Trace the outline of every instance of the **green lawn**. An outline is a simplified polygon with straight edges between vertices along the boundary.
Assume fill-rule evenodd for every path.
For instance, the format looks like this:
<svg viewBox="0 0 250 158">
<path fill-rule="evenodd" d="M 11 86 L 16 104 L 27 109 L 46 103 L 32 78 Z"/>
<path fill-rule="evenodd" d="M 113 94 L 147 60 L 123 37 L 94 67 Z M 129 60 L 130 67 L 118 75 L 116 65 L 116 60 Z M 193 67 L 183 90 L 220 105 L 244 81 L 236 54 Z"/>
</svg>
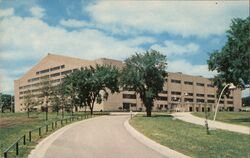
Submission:
<svg viewBox="0 0 250 158">
<path fill-rule="evenodd" d="M 0 153 L 0 157 L 2 157 L 4 150 L 5 150 L 20 137 L 27 133 L 31 130 L 39 127 L 45 125 L 46 122 L 45 117 L 45 113 L 31 113 L 30 118 L 27 118 L 27 113 L 1 113 L 0 116 L 0 145 L 1 149 Z M 38 131 L 39 130 L 35 131 L 32 137 L 32 139 L 37 139 L 32 143 L 34 144 L 29 144 L 29 146 L 21 146 L 20 144 L 20 148 L 26 148 L 21 150 L 20 151 L 20 157 L 25 157 L 41 138 L 38 135 Z M 48 113 L 49 119 L 47 123 L 52 121 L 61 119 L 61 115 L 56 116 L 58 115 L 55 113 Z M 47 133 L 45 135 L 45 128 L 42 129 L 43 137 L 44 137 L 52 132 L 51 130 Z M 69 117 L 72 113 L 65 113 L 65 118 Z M 82 115 L 84 114 L 77 113 L 74 115 Z M 11 154 L 14 154 L 14 149 Z M 58 127 L 60 127 L 59 124 Z"/>
<path fill-rule="evenodd" d="M 217 122 L 218 121 L 229 123 L 240 125 L 242 125 L 250 127 L 250 112 L 218 112 L 216 118 Z M 204 112 L 196 112 L 192 113 L 192 114 L 199 117 L 203 117 L 204 119 L 205 115 Z M 209 113 L 209 119 L 213 120 L 214 112 L 213 113 Z"/>
<path fill-rule="evenodd" d="M 131 121 L 130 119 L 130 124 L 143 134 L 161 144 L 192 157 L 207 158 L 248 158 L 250 155 L 250 135 L 239 134 L 237 133 L 219 130 L 211 131 L 211 135 L 207 135 L 205 128 L 201 126 L 188 123 L 178 120 L 173 120 L 173 117 L 169 115 L 155 115 L 151 118 L 145 117 L 141 115 L 136 115 Z"/>
</svg>

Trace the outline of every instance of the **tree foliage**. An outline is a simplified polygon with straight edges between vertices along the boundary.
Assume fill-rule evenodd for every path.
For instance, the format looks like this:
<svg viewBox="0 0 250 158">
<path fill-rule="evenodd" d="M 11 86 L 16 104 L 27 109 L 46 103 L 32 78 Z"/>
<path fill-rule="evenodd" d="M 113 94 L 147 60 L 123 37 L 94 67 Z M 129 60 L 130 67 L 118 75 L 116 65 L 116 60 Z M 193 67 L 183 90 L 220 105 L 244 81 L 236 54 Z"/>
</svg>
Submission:
<svg viewBox="0 0 250 158">
<path fill-rule="evenodd" d="M 109 91 L 112 94 L 119 91 L 118 81 L 119 73 L 118 69 L 117 68 L 113 66 L 103 65 L 97 65 L 94 67 L 86 67 L 79 71 L 76 71 L 66 77 L 63 83 L 62 83 L 64 88 L 65 86 L 65 91 L 71 99 L 71 104 L 77 107 L 79 107 L 88 106 L 91 112 L 92 115 L 95 103 L 99 103 L 99 105 L 102 101 L 107 99 L 108 97 Z"/>
<path fill-rule="evenodd" d="M 152 50 L 142 54 L 137 53 L 133 55 L 125 60 L 125 66 L 122 73 L 121 78 L 121 84 L 123 88 L 131 89 L 131 90 L 135 91 L 135 93 L 139 94 L 142 101 L 146 108 L 147 114 L 150 118 L 154 99 L 158 98 L 158 93 L 162 91 L 163 89 L 164 82 L 167 75 L 166 70 L 167 64 L 166 60 L 166 56 L 165 56 L 154 50 Z"/>
<path fill-rule="evenodd" d="M 208 62 L 207 60 L 209 70 L 213 71 L 215 70 L 219 73 L 215 77 L 214 81 L 215 85 L 217 85 L 220 91 L 223 87 L 222 83 L 232 83 L 237 86 L 243 88 L 247 88 L 245 87 L 249 85 L 250 71 L 250 26 L 250 17 L 244 19 L 233 19 L 230 28 L 227 32 L 227 43 L 223 46 L 221 50 L 217 50 L 211 53 Z"/>
<path fill-rule="evenodd" d="M 8 94 L 1 94 L 0 92 L 0 105 L 1 111 L 3 114 L 4 110 L 9 109 L 10 111 L 12 107 L 13 108 L 11 105 L 13 104 L 11 103 L 13 99 L 13 96 L 12 96 Z"/>
</svg>

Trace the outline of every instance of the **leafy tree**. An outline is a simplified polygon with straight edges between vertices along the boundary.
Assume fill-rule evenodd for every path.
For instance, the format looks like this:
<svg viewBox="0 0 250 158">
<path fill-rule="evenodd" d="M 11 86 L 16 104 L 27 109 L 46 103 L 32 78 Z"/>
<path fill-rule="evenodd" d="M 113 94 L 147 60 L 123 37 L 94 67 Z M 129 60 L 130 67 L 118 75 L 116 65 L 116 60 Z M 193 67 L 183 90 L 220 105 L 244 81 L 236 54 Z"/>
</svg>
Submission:
<svg viewBox="0 0 250 158">
<path fill-rule="evenodd" d="M 87 68 L 87 67 L 79 71 L 74 72 L 65 78 L 63 85 L 66 87 L 66 91 L 70 92 L 69 95 L 70 93 L 71 103 L 77 106 L 88 106 L 90 110 L 92 116 L 95 103 L 99 103 L 99 105 L 102 101 L 107 99 L 108 97 L 109 92 L 112 94 L 119 91 L 118 80 L 119 72 L 117 68 L 115 67 L 110 66 L 106 65 L 96 65 L 95 69 L 92 65 L 91 67 Z"/>
<path fill-rule="evenodd" d="M 8 94 L 4 94 L 0 93 L 0 104 L 1 112 L 3 113 L 5 109 L 9 109 L 13 108 L 12 105 L 13 96 L 12 96 Z"/>
<path fill-rule="evenodd" d="M 52 111 L 57 112 L 57 117 L 59 113 L 59 111 L 61 108 L 61 103 L 60 92 L 58 87 L 59 86 L 53 88 L 53 90 L 51 100 Z"/>
<path fill-rule="evenodd" d="M 208 64 L 209 70 L 213 71 L 215 70 L 219 73 L 215 77 L 214 84 L 218 86 L 219 91 L 221 91 L 223 87 L 223 83 L 232 83 L 237 86 L 242 88 L 246 88 L 249 84 L 250 70 L 250 29 L 250 17 L 244 19 L 238 19 L 240 18 L 233 19 L 230 28 L 227 32 L 227 43 L 223 46 L 221 50 L 217 50 L 211 53 L 209 58 L 207 62 Z M 227 93 L 228 95 L 228 90 Z"/>
<path fill-rule="evenodd" d="M 68 99 L 70 103 L 68 108 L 69 108 L 72 113 L 73 116 L 73 108 L 75 108 L 75 111 L 78 111 L 78 108 L 80 105 L 81 104 L 78 96 L 79 94 L 79 74 L 80 76 L 79 72 L 81 71 L 77 71 L 67 76 L 66 77 L 62 85 L 63 85 L 63 93 L 65 93 L 68 97 Z"/>
<path fill-rule="evenodd" d="M 166 60 L 166 56 L 165 56 L 154 50 L 150 50 L 143 54 L 139 54 L 137 53 L 133 55 L 125 60 L 125 66 L 122 73 L 121 80 L 122 87 L 128 89 L 135 91 L 135 93 L 139 94 L 140 98 L 142 101 L 145 107 L 146 107 L 147 117 L 150 117 L 153 105 L 154 99 L 158 98 L 158 93 L 162 91 L 163 89 L 164 82 L 167 75 L 166 70 L 167 64 Z"/>
</svg>

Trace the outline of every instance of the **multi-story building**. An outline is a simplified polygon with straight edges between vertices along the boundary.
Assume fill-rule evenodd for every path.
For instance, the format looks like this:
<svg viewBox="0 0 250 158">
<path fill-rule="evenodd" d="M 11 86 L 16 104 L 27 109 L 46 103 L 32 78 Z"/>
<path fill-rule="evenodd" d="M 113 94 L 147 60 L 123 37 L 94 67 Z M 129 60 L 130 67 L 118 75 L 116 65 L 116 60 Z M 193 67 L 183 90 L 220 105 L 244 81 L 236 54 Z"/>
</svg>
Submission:
<svg viewBox="0 0 250 158">
<path fill-rule="evenodd" d="M 164 85 L 163 90 L 155 101 L 153 110 L 163 110 L 186 111 L 204 111 L 205 104 L 209 110 L 214 110 L 217 100 L 216 87 L 212 86 L 211 80 L 200 76 L 193 76 L 180 73 L 169 73 Z M 103 58 L 94 60 L 86 60 L 58 55 L 49 54 L 23 76 L 19 79 L 14 81 L 15 101 L 15 111 L 25 111 L 26 109 L 24 105 L 24 97 L 28 91 L 31 92 L 34 97 L 39 97 L 41 81 L 45 79 L 49 79 L 49 81 L 52 85 L 56 85 L 62 82 L 65 76 L 86 66 L 94 66 L 97 64 L 113 65 L 119 68 L 123 68 L 123 62 L 121 61 Z M 115 111 L 123 109 L 139 110 L 143 110 L 145 109 L 138 95 L 135 95 L 133 91 L 123 90 L 120 93 L 110 94 L 108 99 L 100 104 L 96 104 L 94 110 L 111 111 Z M 232 91 L 230 97 L 225 97 L 220 102 L 220 108 L 226 110 L 233 110 L 237 111 L 241 105 L 241 91 L 238 89 Z"/>
</svg>

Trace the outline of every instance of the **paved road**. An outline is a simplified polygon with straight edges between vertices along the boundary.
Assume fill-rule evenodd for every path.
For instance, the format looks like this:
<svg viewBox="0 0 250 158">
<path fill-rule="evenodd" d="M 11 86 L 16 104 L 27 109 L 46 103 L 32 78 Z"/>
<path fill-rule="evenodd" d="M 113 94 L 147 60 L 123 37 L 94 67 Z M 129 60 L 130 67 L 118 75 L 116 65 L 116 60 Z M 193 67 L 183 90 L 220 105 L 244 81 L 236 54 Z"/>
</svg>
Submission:
<svg viewBox="0 0 250 158">
<path fill-rule="evenodd" d="M 104 116 L 81 122 L 68 128 L 57 135 L 52 136 L 42 142 L 42 145 L 38 145 L 29 157 L 30 158 L 36 158 L 40 157 L 49 158 L 161 158 L 165 157 L 155 151 L 141 143 L 133 137 L 128 133 L 124 126 L 124 122 L 128 119 L 129 116 Z"/>
<path fill-rule="evenodd" d="M 209 120 L 208 123 L 209 127 L 212 128 L 220 129 L 225 130 L 246 134 L 250 134 L 250 127 L 243 126 L 230 124 L 229 123 L 225 123 L 217 121 L 214 122 Z M 195 116 L 188 112 L 180 112 L 176 113 L 171 114 L 178 119 L 188 122 L 200 125 L 205 125 L 205 120 L 204 118 L 200 118 Z"/>
</svg>

